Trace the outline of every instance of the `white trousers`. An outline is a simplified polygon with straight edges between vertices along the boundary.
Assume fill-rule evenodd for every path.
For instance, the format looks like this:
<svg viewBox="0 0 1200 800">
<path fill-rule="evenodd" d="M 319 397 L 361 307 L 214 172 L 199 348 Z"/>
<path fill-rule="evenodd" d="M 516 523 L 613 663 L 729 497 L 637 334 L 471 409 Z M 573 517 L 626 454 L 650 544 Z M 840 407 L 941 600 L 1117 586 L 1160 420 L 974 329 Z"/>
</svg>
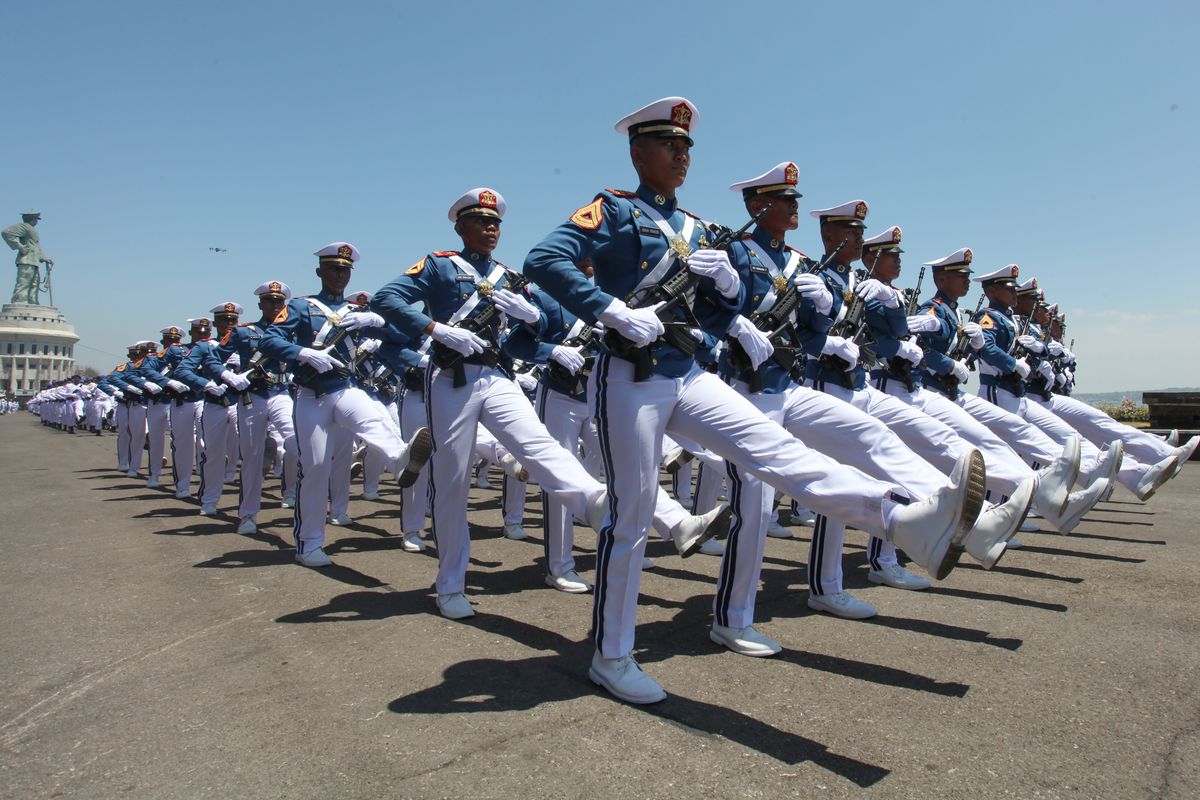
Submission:
<svg viewBox="0 0 1200 800">
<path fill-rule="evenodd" d="M 225 479 L 228 452 L 227 441 L 230 429 L 230 412 L 236 400 L 232 400 L 229 407 L 216 403 L 202 401 L 201 421 L 200 425 L 203 444 L 200 457 L 200 473 L 199 496 L 201 504 L 215 504 L 219 502 Z"/>
<path fill-rule="evenodd" d="M 464 592 L 470 540 L 466 514 L 477 427 L 481 422 L 522 464 L 543 490 L 555 496 L 572 514 L 585 519 L 588 503 L 604 488 L 586 472 L 580 463 L 547 432 L 524 393 L 500 371 L 482 365 L 466 364 L 466 385 L 454 388 L 451 375 L 431 366 L 427 373 L 425 397 L 428 423 L 435 443 L 430 463 L 430 494 L 434 533 L 439 561 L 436 591 L 440 595 Z"/>
<path fill-rule="evenodd" d="M 416 481 L 411 487 L 401 489 L 401 527 L 403 533 L 419 533 L 424 529 L 426 517 L 429 510 L 429 466 L 425 465 L 420 472 Z M 418 429 L 428 424 L 423 392 L 405 390 L 400 400 L 400 425 L 406 440 L 410 440 Z"/>
<path fill-rule="evenodd" d="M 966 441 L 981 451 L 985 460 L 987 480 L 988 498 L 991 502 L 1002 503 L 1012 494 L 1020 483 L 1036 476 L 1034 471 L 1022 461 L 1019 455 L 1002 440 L 958 405 L 939 393 L 919 386 L 911 393 L 902 382 L 884 377 L 878 381 L 877 388 L 947 425 Z"/>
<path fill-rule="evenodd" d="M 974 419 L 982 424 L 1014 450 L 1034 470 L 1039 470 L 1061 457 L 1063 448 L 1039 429 L 1018 416 L 976 395 L 960 392 L 954 402 Z"/>
<path fill-rule="evenodd" d="M 170 403 L 152 402 L 147 408 L 147 427 L 149 439 L 148 462 L 148 473 L 150 478 L 157 480 L 161 476 L 167 429 Z"/>
<path fill-rule="evenodd" d="M 237 425 L 238 421 L 238 407 L 240 403 L 240 396 L 231 390 L 227 393 L 230 398 L 230 405 L 226 410 L 228 419 L 225 431 L 225 470 L 222 478 L 225 483 L 232 483 L 236 478 L 239 459 L 240 444 Z"/>
<path fill-rule="evenodd" d="M 589 384 L 589 405 L 596 419 L 608 486 L 608 516 L 598 535 L 596 589 L 594 599 L 592 636 L 602 657 L 619 658 L 632 652 L 642 557 L 655 506 L 663 434 L 668 433 L 678 441 L 690 441 L 742 466 L 759 479 L 819 510 L 870 532 L 882 533 L 888 493 L 904 494 L 897 486 L 878 481 L 807 448 L 715 376 L 697 367 L 681 378 L 654 376 L 642 382 L 634 381 L 632 363 L 601 353 Z"/>
<path fill-rule="evenodd" d="M 539 384 L 535 397 L 537 413 L 549 433 L 569 453 L 578 454 L 579 442 L 589 418 L 586 402 L 577 401 L 562 393 L 548 389 L 544 384 Z M 554 498 L 543 491 L 541 495 L 543 507 L 543 539 L 547 571 L 550 575 L 559 576 L 575 569 L 575 561 L 572 554 L 574 529 L 572 515 Z"/>
<path fill-rule="evenodd" d="M 190 494 L 190 487 L 197 436 L 196 430 L 197 408 L 203 401 L 186 401 L 180 404 L 172 403 L 169 407 L 172 475 L 172 479 L 177 494 Z"/>
<path fill-rule="evenodd" d="M 146 406 L 139 403 L 129 404 L 126 429 L 127 433 L 125 440 L 127 444 L 126 457 L 129 470 L 136 472 L 140 470 L 142 455 L 146 440 Z"/>
<path fill-rule="evenodd" d="M 1159 461 L 1173 454 L 1174 449 L 1157 437 L 1118 422 L 1100 410 L 1074 399 L 1052 394 L 1050 402 L 1037 395 L 1027 399 L 1063 420 L 1086 441 L 1098 449 L 1116 441 L 1121 441 L 1123 446 L 1123 456 L 1116 480 L 1133 493 L 1147 472 Z"/>
<path fill-rule="evenodd" d="M 238 431 L 241 461 L 238 517 L 252 516 L 260 511 L 264 477 L 263 466 L 268 427 L 273 424 L 283 438 L 283 456 L 285 467 L 285 487 L 287 483 L 286 470 L 290 459 L 295 470 L 295 433 L 291 415 L 292 407 L 291 397 L 285 393 L 270 395 L 265 398 L 251 392 L 251 404 L 247 406 L 239 400 L 237 409 L 238 417 Z M 276 398 L 283 398 L 284 403 Z"/>
<path fill-rule="evenodd" d="M 299 553 L 306 553 L 323 545 L 327 510 L 335 455 L 339 449 L 352 452 L 353 438 L 357 435 L 367 446 L 381 450 L 391 466 L 406 452 L 406 445 L 399 429 L 386 412 L 363 391 L 354 386 L 317 396 L 310 388 L 299 388 L 295 399 L 294 414 L 298 459 L 297 498 L 294 517 L 294 533 Z M 349 458 L 345 467 L 348 493 Z"/>
<path fill-rule="evenodd" d="M 981 392 L 986 400 L 1013 414 L 1017 415 L 1043 432 L 1062 450 L 1071 435 L 1078 435 L 1074 428 L 1052 413 L 1045 407 L 1034 402 L 1028 397 L 1018 397 L 1006 389 L 996 386 L 981 386 Z M 1081 464 L 1077 485 L 1088 486 L 1099 476 L 1102 455 L 1097 447 L 1081 435 L 1080 440 Z"/>
<path fill-rule="evenodd" d="M 85 402 L 85 414 L 86 418 L 85 423 L 90 430 L 97 431 L 101 430 L 102 424 L 103 411 L 100 399 L 94 397 Z"/>
<path fill-rule="evenodd" d="M 363 493 L 378 493 L 382 476 L 386 470 L 387 464 L 380 451 L 368 449 L 364 455 L 363 468 Z M 379 403 L 392 419 L 399 429 L 400 423 L 397 404 L 394 400 L 385 404 L 376 398 L 375 402 Z"/>
</svg>

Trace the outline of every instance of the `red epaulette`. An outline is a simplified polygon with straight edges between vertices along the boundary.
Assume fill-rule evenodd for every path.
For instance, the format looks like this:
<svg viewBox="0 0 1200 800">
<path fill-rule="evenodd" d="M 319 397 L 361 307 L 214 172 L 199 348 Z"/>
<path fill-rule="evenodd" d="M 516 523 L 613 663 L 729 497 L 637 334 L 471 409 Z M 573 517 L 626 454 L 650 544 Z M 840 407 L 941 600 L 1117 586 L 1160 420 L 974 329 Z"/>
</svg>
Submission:
<svg viewBox="0 0 1200 800">
<path fill-rule="evenodd" d="M 931 299 L 931 302 L 937 305 L 943 305 L 944 301 L 940 298 L 936 296 Z"/>
<path fill-rule="evenodd" d="M 449 257 L 460 254 L 458 251 L 447 250 L 449 251 L 437 251 L 432 253 L 433 256 L 440 257 Z"/>
<path fill-rule="evenodd" d="M 800 257 L 806 259 L 809 257 L 804 253 L 797 249 L 787 245 L 785 245 L 786 249 L 799 254 Z"/>
<path fill-rule="evenodd" d="M 625 198 L 633 198 L 637 196 L 635 192 L 610 188 L 606 188 L 604 191 L 615 196 Z"/>
<path fill-rule="evenodd" d="M 686 210 L 681 208 L 680 211 L 686 215 L 703 223 L 707 224 L 707 221 L 700 217 Z"/>
</svg>

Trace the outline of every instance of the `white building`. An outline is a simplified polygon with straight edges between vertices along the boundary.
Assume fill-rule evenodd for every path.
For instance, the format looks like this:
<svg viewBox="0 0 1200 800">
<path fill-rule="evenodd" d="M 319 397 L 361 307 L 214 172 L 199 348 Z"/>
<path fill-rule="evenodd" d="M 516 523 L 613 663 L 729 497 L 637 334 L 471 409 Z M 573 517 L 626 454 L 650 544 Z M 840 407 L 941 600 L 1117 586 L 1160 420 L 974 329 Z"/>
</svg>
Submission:
<svg viewBox="0 0 1200 800">
<path fill-rule="evenodd" d="M 76 371 L 72 348 L 79 339 L 72 326 L 55 307 L 29 304 L 5 304 L 0 312 L 0 392 L 19 399 L 27 398 L 37 392 L 44 383 L 69 377 Z"/>
</svg>

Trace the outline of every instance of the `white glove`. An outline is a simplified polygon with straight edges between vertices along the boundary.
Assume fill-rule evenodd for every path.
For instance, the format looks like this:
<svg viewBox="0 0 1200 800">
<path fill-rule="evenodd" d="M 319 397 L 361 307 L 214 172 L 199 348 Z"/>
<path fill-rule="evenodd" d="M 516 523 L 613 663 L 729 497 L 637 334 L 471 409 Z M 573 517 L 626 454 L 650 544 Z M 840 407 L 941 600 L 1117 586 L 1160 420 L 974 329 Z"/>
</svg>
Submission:
<svg viewBox="0 0 1200 800">
<path fill-rule="evenodd" d="M 631 341 L 636 347 L 645 347 L 659 338 L 665 330 L 661 320 L 657 316 L 656 312 L 660 304 L 644 308 L 631 309 L 617 297 L 599 316 L 599 320 L 607 326 Z"/>
<path fill-rule="evenodd" d="M 570 374 L 575 375 L 585 365 L 585 360 L 581 353 L 581 348 L 577 347 L 569 347 L 560 344 L 554 347 L 551 352 L 549 358 L 567 369 Z"/>
<path fill-rule="evenodd" d="M 1055 386 L 1062 388 L 1066 383 L 1066 374 L 1060 373 L 1055 376 Z"/>
<path fill-rule="evenodd" d="M 907 317 L 907 326 L 910 333 L 930 333 L 941 329 L 941 321 L 935 316 L 931 314 L 920 314 Z"/>
<path fill-rule="evenodd" d="M 234 352 L 225 360 L 225 365 L 233 369 L 238 369 L 241 365 L 240 355 L 236 352 Z"/>
<path fill-rule="evenodd" d="M 143 383 L 143 388 L 149 392 L 154 395 L 160 394 L 162 392 L 162 388 L 157 384 L 148 380 Z"/>
<path fill-rule="evenodd" d="M 773 354 L 774 348 L 767 335 L 756 327 L 745 316 L 737 315 L 729 326 L 727 332 L 739 342 L 750 360 L 752 369 L 756 369 Z"/>
<path fill-rule="evenodd" d="M 375 327 L 381 328 L 386 326 L 386 323 L 382 316 L 374 312 L 368 311 L 346 313 L 338 323 L 336 327 L 349 330 L 357 330 L 362 328 Z"/>
<path fill-rule="evenodd" d="M 533 325 L 539 321 L 540 315 L 536 307 L 521 295 L 505 289 L 498 289 L 493 292 L 491 299 L 494 305 L 509 317 Z"/>
<path fill-rule="evenodd" d="M 527 392 L 535 390 L 538 382 L 535 376 L 526 372 L 516 374 L 514 380 L 523 391 Z"/>
<path fill-rule="evenodd" d="M 373 353 L 377 352 L 382 343 L 382 340 L 374 339 L 366 339 L 358 345 L 357 352 L 368 353 Z"/>
<path fill-rule="evenodd" d="M 131 385 L 127 387 L 126 391 L 136 397 L 142 397 L 144 393 L 136 386 Z"/>
<path fill-rule="evenodd" d="M 1074 383 L 1074 374 L 1072 369 L 1067 368 L 1063 372 L 1064 376 L 1068 382 Z"/>
<path fill-rule="evenodd" d="M 1070 350 L 1064 347 L 1062 355 L 1066 357 L 1069 360 L 1076 360 L 1075 354 Z"/>
<path fill-rule="evenodd" d="M 794 279 L 794 284 L 801 295 L 811 300 L 820 314 L 828 314 L 832 308 L 832 295 L 824 283 L 818 276 L 809 274 L 801 274 Z"/>
<path fill-rule="evenodd" d="M 422 353 L 418 362 L 417 367 L 420 369 L 426 369 L 430 362 L 430 355 L 427 353 Z"/>
<path fill-rule="evenodd" d="M 216 384 L 213 380 L 209 380 L 204 387 L 204 391 L 210 395 L 215 397 L 219 397 L 225 394 L 226 390 L 225 386 Z"/>
<path fill-rule="evenodd" d="M 118 400 L 124 400 L 124 395 L 123 390 L 117 389 L 113 391 L 111 396 Z"/>
<path fill-rule="evenodd" d="M 379 365 L 372 373 L 372 378 L 377 380 L 382 378 L 386 375 L 389 368 L 385 365 Z"/>
<path fill-rule="evenodd" d="M 167 381 L 167 386 L 176 393 L 186 393 L 190 391 L 188 385 L 176 380 L 171 379 Z"/>
<path fill-rule="evenodd" d="M 483 352 L 487 345 L 486 341 L 474 333 L 463 328 L 451 326 L 436 322 L 430 336 L 436 341 L 465 356 Z"/>
<path fill-rule="evenodd" d="M 1016 361 L 1014 370 L 1019 376 L 1022 381 L 1029 377 L 1031 370 L 1030 366 L 1024 358 Z"/>
<path fill-rule="evenodd" d="M 821 355 L 834 355 L 844 360 L 848 365 L 845 371 L 853 371 L 857 365 L 859 354 L 859 347 L 851 341 L 837 336 L 828 336 Z"/>
<path fill-rule="evenodd" d="M 1038 374 L 1049 384 L 1052 384 L 1054 379 L 1054 372 L 1049 362 L 1043 361 L 1038 364 L 1037 369 Z"/>
<path fill-rule="evenodd" d="M 1052 341 L 1047 344 L 1047 350 L 1052 357 L 1060 357 L 1065 351 L 1060 342 Z"/>
<path fill-rule="evenodd" d="M 1017 341 L 1028 351 L 1035 354 L 1040 354 L 1045 350 L 1043 343 L 1038 339 L 1031 335 L 1023 335 L 1017 337 Z"/>
<path fill-rule="evenodd" d="M 873 278 L 864 281 L 855 287 L 854 292 L 864 301 L 877 300 L 888 308 L 898 308 L 900 303 L 899 293 L 894 289 Z"/>
<path fill-rule="evenodd" d="M 963 331 L 969 338 L 969 343 L 972 349 L 977 350 L 981 349 L 985 343 L 985 339 L 981 327 L 976 323 L 972 322 L 968 322 L 963 325 Z"/>
<path fill-rule="evenodd" d="M 220 376 L 223 381 L 231 386 L 237 391 L 243 391 L 249 387 L 250 383 L 248 379 L 229 370 L 224 370 Z"/>
<path fill-rule="evenodd" d="M 909 341 L 901 341 L 896 355 L 908 361 L 915 366 L 919 364 L 924 355 L 922 350 L 916 343 Z"/>
<path fill-rule="evenodd" d="M 969 376 L 969 372 L 968 368 L 964 362 L 956 359 L 953 363 L 951 371 L 958 383 L 963 384 L 967 382 Z"/>
<path fill-rule="evenodd" d="M 699 249 L 687 257 L 687 267 L 693 273 L 713 279 L 720 294 L 727 298 L 737 297 L 740 285 L 740 279 L 730 263 L 727 253 L 723 250 Z"/>
<path fill-rule="evenodd" d="M 311 367 L 319 374 L 323 374 L 335 368 L 344 368 L 345 365 L 326 351 L 320 351 L 308 348 L 302 348 L 297 356 L 297 360 Z"/>
</svg>

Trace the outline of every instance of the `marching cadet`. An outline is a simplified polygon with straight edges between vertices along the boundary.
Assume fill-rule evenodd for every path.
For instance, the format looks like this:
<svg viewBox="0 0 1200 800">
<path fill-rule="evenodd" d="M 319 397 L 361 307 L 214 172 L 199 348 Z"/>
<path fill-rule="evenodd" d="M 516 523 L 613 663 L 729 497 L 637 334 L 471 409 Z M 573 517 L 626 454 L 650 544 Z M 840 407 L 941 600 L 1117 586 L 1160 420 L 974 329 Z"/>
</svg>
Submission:
<svg viewBox="0 0 1200 800">
<path fill-rule="evenodd" d="M 257 532 L 257 515 L 260 509 L 264 477 L 263 464 L 268 424 L 273 424 L 283 438 L 283 496 L 294 498 L 296 474 L 296 439 L 292 419 L 293 406 L 285 362 L 263 356 L 258 349 L 265 331 L 281 313 L 291 296 L 291 289 L 279 280 L 268 280 L 254 289 L 261 315 L 257 322 L 237 325 L 229 331 L 226 347 L 238 356 L 237 361 L 245 369 L 239 376 L 247 382 L 237 403 L 237 426 L 241 464 L 241 479 L 239 485 L 238 534 L 251 534 Z"/>
<path fill-rule="evenodd" d="M 188 319 L 189 341 L 187 345 L 179 344 L 169 349 L 165 357 L 172 371 L 166 385 L 175 393 L 175 399 L 169 410 L 169 420 L 172 478 L 176 499 L 190 499 L 193 468 L 197 460 L 200 418 L 202 414 L 204 392 L 203 387 L 193 388 L 179 378 L 180 365 L 199 344 L 210 339 L 212 322 L 206 317 Z"/>
<path fill-rule="evenodd" d="M 243 309 L 239 303 L 229 301 L 217 305 L 211 311 L 219 341 L 209 338 L 196 342 L 174 371 L 175 378 L 193 389 L 202 391 L 204 404 L 200 417 L 200 438 L 201 442 L 199 499 L 201 504 L 201 515 L 215 516 L 225 480 L 227 465 L 231 402 L 228 390 L 243 391 L 250 385 L 247 379 L 231 371 L 225 361 L 233 354 L 229 342 Z"/>
<path fill-rule="evenodd" d="M 1082 493 L 1070 496 L 1071 483 L 1074 479 L 1073 464 L 1065 458 L 1037 473 L 1024 463 L 1016 452 L 990 430 L 944 396 L 923 388 L 918 367 L 924 357 L 924 351 L 910 337 L 907 309 L 898 306 L 890 309 L 873 299 L 866 304 L 866 319 L 873 338 L 873 351 L 881 361 L 871 374 L 876 388 L 942 422 L 983 453 L 987 465 L 989 501 L 996 497 L 1001 503 L 1017 491 L 1023 482 L 1033 480 L 1036 487 L 1032 500 L 1039 513 L 1056 523 L 1087 512 L 1095 500 Z M 890 287 L 901 271 L 901 228 L 893 226 L 879 235 L 865 241 L 864 263 L 884 285 Z M 989 570 L 999 560 L 1012 538 L 991 544 L 969 536 L 967 550 Z"/>
<path fill-rule="evenodd" d="M 146 379 L 160 389 L 157 393 L 151 390 L 154 396 L 148 399 L 147 412 L 147 426 L 149 439 L 147 488 L 159 488 L 164 459 L 164 452 L 169 420 L 169 410 L 175 397 L 174 388 L 170 386 L 169 372 L 182 356 L 178 350 L 183 331 L 175 326 L 169 326 L 160 330 L 161 349 L 153 349 L 142 363 L 141 372 Z"/>
<path fill-rule="evenodd" d="M 331 456 L 343 442 L 351 442 L 356 434 L 369 446 L 382 450 L 391 470 L 402 487 L 411 484 L 428 458 L 433 443 L 427 428 L 416 431 L 407 443 L 389 416 L 356 385 L 348 367 L 353 361 L 348 335 L 358 328 L 383 327 L 383 319 L 367 310 L 353 310 L 343 295 L 360 253 L 347 242 L 334 242 L 316 251 L 321 289 L 316 295 L 291 298 L 264 334 L 258 348 L 268 357 L 289 363 L 296 387 L 294 417 L 299 464 L 294 521 L 297 563 L 310 567 L 325 567 L 333 564 L 323 549 L 332 464 Z"/>
<path fill-rule="evenodd" d="M 1117 421 L 1097 408 L 1051 391 L 1055 381 L 1053 368 L 1048 358 L 1056 348 L 1060 355 L 1062 346 L 1050 339 L 1049 325 L 1051 316 L 1038 291 L 1036 277 L 1028 280 L 1017 289 L 1017 311 L 1021 316 L 1030 318 L 1029 331 L 1018 338 L 1018 343 L 1029 353 L 1041 382 L 1035 386 L 1032 382 L 1026 384 L 1026 399 L 1053 413 L 1094 446 L 1099 447 L 1114 441 L 1122 442 L 1123 456 L 1117 480 L 1142 501 L 1148 500 L 1168 480 L 1175 476 L 1191 455 L 1200 439 L 1178 447 L 1173 447 L 1157 437 Z"/>
<path fill-rule="evenodd" d="M 678 207 L 675 194 L 686 178 L 698 113 L 694 105 L 680 96 L 653 102 L 618 121 L 614 129 L 628 138 L 631 159 L 640 181 L 637 191 L 606 190 L 582 207 L 530 252 L 523 272 L 588 325 L 601 321 L 615 338 L 603 345 L 589 384 L 589 403 L 596 417 L 608 488 L 605 520 L 599 531 L 592 634 L 597 648 L 589 670 L 590 679 L 619 698 L 636 704 L 664 700 L 664 690 L 638 666 L 632 655 L 641 563 L 654 504 L 664 432 L 681 442 L 692 442 L 744 467 L 779 490 L 817 509 L 900 544 L 929 570 L 943 577 L 961 554 L 961 542 L 979 510 L 978 503 L 967 502 L 968 485 L 983 483 L 983 467 L 977 452 L 964 455 L 950 486 L 927 500 L 912 503 L 900 487 L 874 480 L 806 448 L 715 376 L 699 367 L 692 356 L 699 343 L 687 330 L 699 322 L 706 333 L 723 338 L 742 304 L 742 286 L 725 252 L 708 248 L 710 233 L 700 221 Z M 650 287 L 685 270 L 699 279 L 692 308 L 672 308 L 672 339 L 660 339 L 667 330 L 656 308 L 626 304 L 636 289 Z M 649 348 L 650 376 L 636 374 L 633 359 L 645 363 L 637 348 Z M 595 268 L 594 285 L 576 266 L 590 257 Z"/>
<path fill-rule="evenodd" d="M 119 457 L 126 466 L 127 477 L 138 478 L 146 435 L 146 397 L 148 393 L 144 385 L 146 381 L 140 374 L 139 368 L 147 353 L 144 342 L 140 341 L 128 348 L 129 360 L 119 368 L 121 385 L 125 400 L 124 426 L 119 432 L 118 441 Z"/>
<path fill-rule="evenodd" d="M 1060 446 L 1034 425 L 990 402 L 961 390 L 969 375 L 968 363 L 985 343 L 984 331 L 957 304 L 969 291 L 973 251 L 965 246 L 942 258 L 924 263 L 932 272 L 936 291 L 933 297 L 920 305 L 917 314 L 906 318 L 909 331 L 917 335 L 923 354 L 919 374 L 922 386 L 937 392 L 960 407 L 1008 445 L 1033 469 L 1041 472 L 1041 480 L 1066 487 L 1068 491 L 1055 493 L 1052 498 L 1043 497 L 1038 511 L 1049 518 L 1060 532 L 1068 533 L 1111 485 L 1107 479 L 1093 479 L 1075 494 L 1069 491 L 1079 477 L 1081 453 L 1079 437 L 1069 437 Z M 1062 504 L 1060 514 L 1051 515 L 1057 502 Z"/>
<path fill-rule="evenodd" d="M 500 193 L 483 186 L 464 193 L 447 212 L 464 244 L 462 251 L 438 251 L 424 257 L 374 295 L 371 307 L 412 339 L 427 334 L 434 343 L 425 383 L 425 402 L 430 428 L 435 430 L 429 493 L 439 560 L 436 603 L 443 616 L 457 620 L 475 615 L 464 590 L 470 543 L 466 515 L 471 460 L 478 426 L 481 422 L 532 476 L 544 491 L 556 496 L 572 514 L 599 528 L 605 502 L 604 489 L 545 429 L 522 390 L 505 374 L 511 367 L 498 345 L 499 313 L 535 325 L 540 315 L 513 280 L 516 275 L 491 256 L 498 242 L 506 204 Z M 723 507 L 701 517 L 681 518 L 671 531 L 681 554 L 688 555 L 729 519 Z M 428 315 L 412 305 L 423 300 Z"/>
<path fill-rule="evenodd" d="M 981 284 L 988 301 L 975 318 L 983 337 L 983 345 L 976 351 L 979 362 L 981 390 L 986 400 L 1036 426 L 1058 446 L 1066 449 L 1078 434 L 1053 414 L 1026 399 L 1024 380 L 1030 375 L 1030 366 L 1018 348 L 1018 329 L 1012 318 L 1019 267 L 1014 263 L 972 279 Z M 1081 463 L 1078 482 L 1092 490 L 1098 477 L 1111 482 L 1118 473 L 1123 453 L 1121 441 L 1114 441 L 1103 453 L 1088 441 L 1080 441 Z"/>
</svg>

